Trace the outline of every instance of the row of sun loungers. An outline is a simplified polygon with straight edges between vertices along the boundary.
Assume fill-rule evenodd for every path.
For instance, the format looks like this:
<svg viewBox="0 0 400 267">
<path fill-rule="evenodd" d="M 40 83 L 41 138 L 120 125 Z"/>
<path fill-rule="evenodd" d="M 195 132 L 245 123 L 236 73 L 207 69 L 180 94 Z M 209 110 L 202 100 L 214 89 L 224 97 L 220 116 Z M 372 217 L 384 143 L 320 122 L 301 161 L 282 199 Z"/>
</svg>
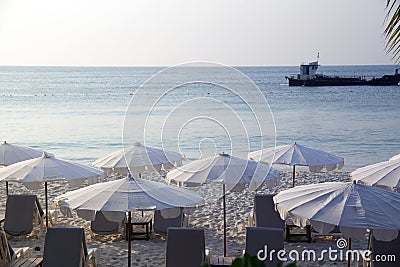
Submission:
<svg viewBox="0 0 400 267">
<path fill-rule="evenodd" d="M 154 218 L 153 232 L 162 236 L 168 236 L 166 251 L 166 266 L 175 267 L 183 266 L 187 267 L 198 266 L 203 262 L 208 262 L 211 256 L 205 246 L 204 229 L 185 228 L 185 214 L 182 208 L 177 210 L 176 217 L 170 218 L 164 218 L 162 212 L 154 211 Z M 44 213 L 35 195 L 9 195 L 7 199 L 6 210 L 3 230 L 0 230 L 0 266 L 4 266 L 19 259 L 32 257 L 32 249 L 27 247 L 21 248 L 11 248 L 8 244 L 6 235 L 17 236 L 30 234 L 34 229 L 35 224 L 39 229 L 39 235 L 43 232 Z M 249 226 L 246 230 L 246 247 L 245 252 L 251 255 L 255 255 L 268 243 L 268 250 L 280 250 L 284 248 L 284 240 L 286 231 L 286 239 L 291 238 L 288 234 L 288 222 L 283 221 L 274 207 L 273 195 L 255 195 L 254 209 L 249 218 Z M 43 266 L 86 266 L 90 263 L 94 267 L 98 258 L 95 250 L 87 250 L 84 232 L 82 228 L 48 228 L 45 241 L 43 259 Z M 119 222 L 109 222 L 101 212 L 97 212 L 95 218 L 91 223 L 91 231 L 95 234 L 103 235 L 119 233 L 125 234 L 125 221 Z M 397 252 L 396 257 L 400 258 L 400 236 L 391 242 L 382 242 L 371 238 L 370 247 L 374 254 L 393 254 Z M 371 262 L 363 266 L 395 266 L 387 262 L 383 265 L 378 262 Z M 306 231 L 307 239 L 312 234 Z M 277 259 L 273 258 L 273 264 L 277 263 Z"/>
<path fill-rule="evenodd" d="M 188 228 L 168 228 L 168 235 L 166 251 L 166 267 L 197 267 L 205 262 L 209 262 L 212 256 L 209 250 L 206 250 L 204 234 L 204 229 Z M 257 255 L 258 251 L 268 242 L 268 249 L 276 249 L 276 251 L 280 250 L 284 248 L 283 233 L 283 229 L 260 227 L 248 227 L 246 233 L 246 245 L 244 253 L 251 255 Z M 267 260 L 269 264 L 273 264 L 274 267 L 279 262 L 275 256 L 272 262 Z"/>
<path fill-rule="evenodd" d="M 88 249 L 87 247 L 83 228 L 48 228 L 47 231 L 45 240 L 43 258 L 32 258 L 32 249 L 27 247 L 21 248 L 13 248 L 9 245 L 4 231 L 0 231 L 0 238 L 1 242 L 0 251 L 0 266 L 42 266 L 47 267 L 51 266 L 66 267 L 96 266 L 98 257 L 97 253 L 97 249 Z"/>
<path fill-rule="evenodd" d="M 87 249 L 84 232 L 83 228 L 49 228 L 46 235 L 43 258 L 34 258 L 34 260 L 42 262 L 42 266 L 58 266 L 62 267 L 87 266 L 95 266 L 98 258 L 97 249 Z M 204 229 L 192 228 L 180 228 L 170 227 L 167 232 L 168 236 L 166 251 L 166 267 L 193 267 L 198 266 L 202 263 L 210 261 L 211 256 L 210 252 L 206 248 Z M 264 248 L 267 243 L 270 252 L 272 249 L 276 251 L 284 249 L 283 233 L 283 229 L 262 227 L 247 227 L 246 232 L 246 244 L 244 253 L 251 255 L 257 255 L 260 249 Z M 11 248 L 7 241 L 6 235 L 4 231 L 0 231 L 0 265 L 5 266 L 22 258 L 27 258 L 32 259 L 32 251 L 29 247 L 19 248 Z M 374 255 L 388 255 L 397 254 L 394 256 L 399 257 L 400 236 L 391 242 L 378 241 L 372 237 L 370 247 Z M 363 266 L 397 266 L 397 262 L 373 262 L 371 264 L 367 263 Z M 272 260 L 266 259 L 267 266 L 276 266 L 278 260 L 275 256 Z"/>
<path fill-rule="evenodd" d="M 156 234 L 163 237 L 167 237 L 167 232 L 169 227 L 177 227 L 188 226 L 183 209 L 179 209 L 179 213 L 176 217 L 168 218 L 164 218 L 159 210 L 154 211 L 154 218 L 153 216 L 154 223 L 152 223 L 152 230 L 154 236 Z M 124 238 L 126 233 L 125 225 L 126 221 L 124 220 L 120 222 L 114 222 L 108 221 L 102 212 L 97 212 L 94 221 L 91 221 L 91 230 L 92 234 L 103 235 L 107 235 L 112 234 L 121 233 Z"/>
<path fill-rule="evenodd" d="M 37 198 L 35 195 L 9 195 L 7 199 L 5 217 L 0 223 L 3 223 L 2 227 L 7 234 L 13 236 L 21 236 L 30 234 L 35 231 L 34 227 L 39 228 L 37 235 L 39 236 L 43 233 L 45 214 L 41 207 Z M 155 211 L 153 229 L 154 233 L 162 236 L 166 236 L 168 227 L 179 227 L 185 225 L 185 216 L 182 209 L 178 208 L 179 211 L 176 217 L 170 218 L 163 218 L 161 211 Z M 91 229 L 92 233 L 102 235 L 114 234 L 119 232 L 124 233 L 121 229 L 125 226 L 123 221 L 119 222 L 112 222 L 107 220 L 101 212 L 97 212 L 94 221 L 91 222 Z M 54 225 L 54 215 L 50 221 Z M 54 214 L 54 211 L 49 213 Z"/>
<path fill-rule="evenodd" d="M 5 219 L 0 221 L 4 223 L 3 227 L 6 233 L 12 236 L 18 236 L 30 234 L 35 226 L 39 226 L 39 231 L 38 235 L 41 235 L 43 231 L 43 225 L 45 213 L 43 211 L 36 196 L 34 195 L 9 195 L 7 199 L 6 208 Z M 263 227 L 280 228 L 285 229 L 285 222 L 280 217 L 277 211 L 275 211 L 274 204 L 272 199 L 273 195 L 256 195 L 254 202 L 254 209 L 249 218 L 249 226 Z M 182 208 L 178 208 L 179 211 L 175 217 L 171 218 L 164 218 L 161 211 L 157 210 L 154 213 L 153 229 L 154 233 L 162 236 L 166 236 L 168 227 L 179 227 L 187 225 L 187 220 Z M 104 235 L 118 233 L 118 232 L 125 233 L 120 229 L 125 226 L 123 221 L 119 222 L 109 222 L 101 212 L 97 212 L 94 221 L 91 222 L 91 229 L 94 234 Z M 288 233 L 288 225 L 293 226 L 286 221 L 286 232 Z M 52 215 L 50 222 L 55 223 Z M 289 240 L 290 235 L 286 234 L 286 239 Z M 54 214 L 54 211 L 48 214 Z"/>
</svg>

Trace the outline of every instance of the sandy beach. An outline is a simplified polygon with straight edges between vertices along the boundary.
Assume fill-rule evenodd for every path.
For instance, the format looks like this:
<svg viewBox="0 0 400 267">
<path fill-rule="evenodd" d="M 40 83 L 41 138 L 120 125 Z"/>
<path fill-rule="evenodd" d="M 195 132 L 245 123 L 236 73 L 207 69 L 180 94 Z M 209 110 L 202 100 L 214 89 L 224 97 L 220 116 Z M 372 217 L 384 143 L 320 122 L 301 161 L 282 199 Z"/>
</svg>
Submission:
<svg viewBox="0 0 400 267">
<path fill-rule="evenodd" d="M 259 169 L 250 173 L 250 168 L 225 162 L 209 172 L 205 164 L 170 179 L 170 183 L 194 185 L 223 170 L 224 174 L 215 178 L 216 183 L 189 188 L 204 197 L 204 205 L 190 210 L 185 227 L 205 229 L 205 248 L 214 256 L 223 256 L 225 243 L 229 258 L 242 257 L 246 244 L 246 233 L 256 194 L 277 194 L 292 187 L 292 167 L 283 164 L 294 164 L 296 173 L 295 186 L 311 185 L 294 198 L 292 193 L 278 204 L 281 212 L 291 211 L 312 221 L 315 229 L 326 232 L 334 227 L 326 222 L 342 225 L 341 233 L 358 234 L 363 238 L 344 239 L 320 235 L 308 242 L 310 227 L 305 220 L 301 222 L 304 240 L 283 243 L 288 259 L 282 266 L 292 263 L 292 256 L 301 256 L 311 252 L 320 260 L 297 260 L 296 266 L 315 267 L 346 266 L 346 249 L 360 257 L 359 250 L 367 250 L 369 242 L 366 228 L 370 228 L 376 240 L 389 240 L 388 235 L 400 229 L 400 195 L 354 183 L 339 192 L 328 188 L 314 193 L 315 184 L 326 182 L 350 182 L 350 174 L 356 169 L 388 160 L 400 154 L 400 0 L 372 1 L 177 1 L 54 1 L 0 0 L 0 143 L 22 146 L 52 154 L 56 160 L 64 160 L 125 174 L 126 167 L 147 180 L 167 183 L 166 170 L 154 173 L 145 168 L 152 166 L 157 170 L 217 155 L 228 154 L 270 164 L 280 172 L 280 181 L 271 189 L 264 185 L 256 192 L 249 190 L 250 185 L 239 184 L 245 189 L 239 192 L 228 192 L 222 199 L 225 178 L 246 180 L 267 174 Z M 0 183 L 0 221 L 5 217 L 7 194 L 36 194 L 44 211 L 47 198 L 50 210 L 56 209 L 58 218 L 51 228 L 84 228 L 87 247 L 97 249 L 97 266 L 106 267 L 128 266 L 128 243 L 131 266 L 166 266 L 167 238 L 153 234 L 149 240 L 126 241 L 122 224 L 120 234 L 96 235 L 91 232 L 91 222 L 79 217 L 75 210 L 66 218 L 52 199 L 72 190 L 66 181 L 49 181 L 36 191 L 14 181 L 33 179 L 76 179 L 95 178 L 98 176 L 63 167 L 61 171 L 52 164 L 42 164 L 14 172 L 5 170 L 0 179 L 9 180 L 8 193 L 4 181 Z M 192 200 L 192 191 L 180 198 L 172 191 L 152 187 L 152 200 L 145 203 L 123 193 L 139 192 L 128 185 L 119 187 L 125 192 L 114 197 L 122 207 L 115 211 L 115 201 L 101 207 L 109 212 L 131 212 L 133 202 L 142 208 L 157 207 L 161 209 L 187 204 L 170 202 Z M 7 236 L 12 248 L 31 247 L 34 257 L 43 257 L 46 231 L 38 236 L 39 226 L 30 235 L 17 237 Z M 0 168 L 38 156 L 12 151 L 0 150 Z M 125 224 L 144 232 L 155 210 L 132 211 L 134 216 L 147 216 Z M 151 152 L 125 153 L 138 142 L 145 146 L 162 148 L 164 156 L 155 152 L 157 160 L 151 160 Z M 400 192 L 397 177 L 397 166 L 390 178 L 384 177 L 385 187 Z M 374 246 L 373 261 L 394 261 L 391 253 L 381 253 Z M 261 150 L 275 151 L 267 160 L 248 155 Z M 87 214 L 100 206 L 102 198 L 97 194 L 91 207 L 85 206 Z M 284 157 L 278 157 L 277 147 L 292 146 Z M 99 178 L 104 182 L 124 178 L 116 175 Z M 176 160 L 167 155 L 166 150 L 179 154 Z M 8 225 L 17 226 L 23 220 L 18 218 Z M 255 230 L 257 242 L 265 240 Z M 280 240 L 280 232 L 275 231 L 276 237 L 268 240 Z M 154 205 L 157 193 L 163 199 Z M 89 186 L 88 180 L 78 188 Z M 89 194 L 78 192 L 78 198 Z M 319 160 L 309 163 L 308 157 Z M 338 240 L 346 244 L 340 248 Z M 360 265 L 355 260 L 350 266 Z M 285 231 L 292 226 L 287 222 Z"/>
<path fill-rule="evenodd" d="M 221 188 L 205 185 L 195 189 L 205 198 L 206 205 L 196 210 L 189 218 L 189 226 L 204 228 L 206 233 L 206 247 L 215 255 L 223 255 L 223 223 L 221 203 L 218 199 L 221 193 Z M 59 217 L 57 223 L 54 227 L 85 227 L 87 244 L 89 248 L 97 248 L 99 253 L 98 266 L 127 266 L 127 242 L 118 234 L 105 236 L 91 235 L 89 222 L 77 217 L 75 213 L 73 218 Z M 253 206 L 254 192 L 244 191 L 238 193 L 232 192 L 227 195 L 227 223 L 228 239 L 227 248 L 229 256 L 240 256 L 245 246 L 245 235 L 248 218 Z M 165 266 L 165 257 L 166 239 L 156 235 L 152 240 L 133 240 L 132 245 L 132 260 L 133 266 Z M 297 185 L 317 183 L 325 181 L 349 181 L 349 170 L 328 172 L 312 173 L 305 171 L 297 172 L 296 181 Z M 336 239 L 328 238 L 323 239 L 319 238 L 312 243 L 302 242 L 285 242 L 285 249 L 289 251 L 294 249 L 300 252 L 304 249 L 313 249 L 318 252 L 329 247 L 336 248 Z M 43 255 L 44 235 L 40 237 L 35 236 L 11 238 L 9 241 L 13 247 L 28 246 L 35 248 L 34 255 L 38 257 Z M 257 193 L 277 193 L 291 186 L 291 171 L 282 171 L 280 184 L 271 189 L 264 188 Z M 50 199 L 69 190 L 65 182 L 53 182 L 49 186 Z M 318 262 L 298 262 L 298 266 L 345 266 L 345 262 L 338 262 L 322 261 Z M 14 183 L 10 185 L 10 193 L 28 193 L 29 191 L 21 184 Z M 360 249 L 365 249 L 367 245 L 366 240 L 353 240 L 353 248 Z M 1 207 L 1 218 L 4 218 L 5 202 L 5 193 L 0 199 Z M 44 193 L 42 189 L 32 193 L 37 194 L 44 207 Z M 1 183 L 1 190 L 5 190 L 5 183 Z"/>
</svg>

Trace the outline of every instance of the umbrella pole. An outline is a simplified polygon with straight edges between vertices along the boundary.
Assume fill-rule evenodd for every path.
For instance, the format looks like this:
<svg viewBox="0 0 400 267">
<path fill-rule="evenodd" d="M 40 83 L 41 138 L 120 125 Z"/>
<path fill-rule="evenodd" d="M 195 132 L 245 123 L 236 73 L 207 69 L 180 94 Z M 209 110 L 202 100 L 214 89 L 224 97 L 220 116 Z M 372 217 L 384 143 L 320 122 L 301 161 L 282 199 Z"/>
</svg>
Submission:
<svg viewBox="0 0 400 267">
<path fill-rule="evenodd" d="M 225 188 L 225 184 L 223 184 L 223 209 L 224 225 L 224 257 L 228 256 L 227 255 L 226 250 L 227 239 L 226 238 L 226 205 Z"/>
<path fill-rule="evenodd" d="M 46 228 L 48 228 L 48 204 L 47 189 L 47 180 L 45 183 L 45 200 L 46 216 Z"/>
<path fill-rule="evenodd" d="M 127 232 L 128 236 L 128 267 L 132 266 L 131 265 L 131 229 L 132 231 L 131 226 L 131 211 L 129 211 L 128 216 L 128 234 Z"/>
<path fill-rule="evenodd" d="M 295 187 L 295 165 L 293 165 L 292 181 L 292 186 Z"/>
<path fill-rule="evenodd" d="M 351 250 L 351 238 L 348 238 L 348 251 Z M 347 257 L 349 255 L 346 255 L 347 260 L 347 267 L 351 267 L 349 266 L 351 265 L 350 258 Z"/>
<path fill-rule="evenodd" d="M 371 244 L 372 230 L 370 230 L 368 235 L 368 239 L 367 250 L 371 250 L 371 245 L 370 247 Z"/>
<path fill-rule="evenodd" d="M 6 193 L 7 197 L 9 193 L 8 190 L 8 181 L 6 181 Z"/>
</svg>

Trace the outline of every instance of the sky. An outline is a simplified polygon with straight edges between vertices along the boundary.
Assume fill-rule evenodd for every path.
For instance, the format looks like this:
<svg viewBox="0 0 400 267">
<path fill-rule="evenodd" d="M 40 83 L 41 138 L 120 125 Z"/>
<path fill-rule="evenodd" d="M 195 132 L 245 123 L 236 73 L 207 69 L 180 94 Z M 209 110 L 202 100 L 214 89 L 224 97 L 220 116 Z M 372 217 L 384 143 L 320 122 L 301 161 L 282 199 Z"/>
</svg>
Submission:
<svg viewBox="0 0 400 267">
<path fill-rule="evenodd" d="M 327 65 L 391 64 L 395 63 L 385 51 L 385 41 L 383 35 L 386 0 L 283 0 L 112 0 L 0 0 L 0 65 L 123 66 L 169 66 L 194 61 L 207 61 L 234 66 L 295 66 L 302 62 L 315 59 L 317 52 L 320 52 L 320 64 Z"/>
</svg>

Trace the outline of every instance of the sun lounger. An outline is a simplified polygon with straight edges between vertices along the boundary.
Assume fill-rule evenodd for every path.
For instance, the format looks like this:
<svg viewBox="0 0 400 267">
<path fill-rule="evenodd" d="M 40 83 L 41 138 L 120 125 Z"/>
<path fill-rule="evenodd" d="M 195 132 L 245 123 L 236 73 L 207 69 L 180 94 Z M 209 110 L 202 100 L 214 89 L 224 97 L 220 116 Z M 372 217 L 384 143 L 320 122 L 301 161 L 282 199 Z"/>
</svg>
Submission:
<svg viewBox="0 0 400 267">
<path fill-rule="evenodd" d="M 204 229 L 188 228 L 181 228 L 169 227 L 168 230 L 168 237 L 166 251 L 166 267 L 199 267 L 203 263 L 208 262 L 208 254 L 205 248 L 205 242 Z"/>
<path fill-rule="evenodd" d="M 14 236 L 19 236 L 26 235 L 31 233 L 35 225 L 40 225 L 40 231 L 39 236 L 43 231 L 43 224 L 45 216 L 43 211 L 40 205 L 36 195 L 8 195 L 6 205 L 5 218 L 2 220 L 0 222 L 4 222 L 4 231 L 8 234 Z"/>
<path fill-rule="evenodd" d="M 262 195 L 255 195 L 254 200 L 254 208 L 249 217 L 249 227 L 263 227 L 280 228 L 284 229 L 285 223 L 280 217 L 279 213 L 275 210 L 275 206 L 273 200 L 274 194 L 266 194 Z"/>
<path fill-rule="evenodd" d="M 43 259 L 43 267 L 51 267 L 55 266 L 60 267 L 74 267 L 89 266 L 89 263 L 96 267 L 97 259 L 97 249 L 87 249 L 85 237 L 83 228 L 48 228 L 45 240 Z"/>
<path fill-rule="evenodd" d="M 181 208 L 177 208 L 176 210 L 175 208 L 176 214 L 172 214 L 172 217 L 168 218 L 163 217 L 163 212 L 159 210 L 155 210 L 154 217 L 154 222 L 153 229 L 154 233 L 165 237 L 167 236 L 167 232 L 169 227 L 182 227 L 184 222 L 184 216 L 183 209 Z"/>
<path fill-rule="evenodd" d="M 2 230 L 0 230 L 0 266 L 3 266 L 7 264 L 10 264 L 19 258 L 28 257 L 32 257 L 32 249 L 28 247 L 14 248 L 12 248 L 8 242 L 6 235 L 6 233 Z"/>
<path fill-rule="evenodd" d="M 91 221 L 91 229 L 92 233 L 100 235 L 107 235 L 116 233 L 120 232 L 120 229 L 121 223 L 117 222 L 113 222 L 106 219 L 104 215 L 101 211 L 97 211 L 95 217 L 94 221 Z"/>
<path fill-rule="evenodd" d="M 374 260 L 366 264 L 363 266 L 380 267 L 396 267 L 400 266 L 400 231 L 398 235 L 394 240 L 388 242 L 375 240 L 375 236 L 371 235 L 370 242 L 370 249 L 372 252 L 370 258 Z M 386 262 L 381 260 L 386 259 Z M 379 257 L 379 261 L 377 261 L 378 259 Z"/>
<path fill-rule="evenodd" d="M 277 266 L 278 262 L 277 255 L 278 251 L 284 249 L 283 229 L 279 228 L 257 227 L 246 227 L 246 247 L 244 252 L 252 256 L 264 256 L 267 258 L 263 261 L 270 266 Z M 269 257 L 269 252 L 274 249 L 276 252 L 271 260 Z M 264 254 L 267 247 L 267 255 Z M 262 249 L 262 253 L 258 252 Z"/>
<path fill-rule="evenodd" d="M 280 216 L 278 211 L 276 211 L 274 202 L 273 201 L 274 194 L 259 194 L 254 196 L 254 208 L 249 217 L 249 227 L 260 227 L 279 228 L 285 230 L 285 237 L 286 241 L 301 241 L 305 238 L 306 241 L 311 242 L 312 238 L 311 233 L 311 225 L 307 225 L 304 229 L 294 225 L 291 219 L 287 219 L 286 221 L 282 220 Z"/>
</svg>

